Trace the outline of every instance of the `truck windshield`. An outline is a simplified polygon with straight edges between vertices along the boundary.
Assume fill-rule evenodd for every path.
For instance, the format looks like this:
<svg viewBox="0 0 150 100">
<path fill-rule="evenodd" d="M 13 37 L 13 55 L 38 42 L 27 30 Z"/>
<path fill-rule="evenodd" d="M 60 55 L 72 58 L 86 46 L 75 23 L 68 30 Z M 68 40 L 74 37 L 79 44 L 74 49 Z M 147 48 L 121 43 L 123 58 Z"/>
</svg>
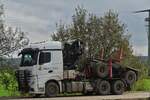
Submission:
<svg viewBox="0 0 150 100">
<path fill-rule="evenodd" d="M 27 53 L 22 53 L 21 63 L 20 66 L 32 66 L 37 64 L 37 57 L 38 53 L 36 52 L 25 52 Z"/>
</svg>

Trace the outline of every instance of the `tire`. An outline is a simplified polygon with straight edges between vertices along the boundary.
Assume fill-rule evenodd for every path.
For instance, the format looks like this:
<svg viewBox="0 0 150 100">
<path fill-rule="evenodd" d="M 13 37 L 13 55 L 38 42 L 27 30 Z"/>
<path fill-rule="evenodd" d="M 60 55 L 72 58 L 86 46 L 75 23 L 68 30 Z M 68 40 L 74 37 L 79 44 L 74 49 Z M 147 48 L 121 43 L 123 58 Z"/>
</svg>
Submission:
<svg viewBox="0 0 150 100">
<path fill-rule="evenodd" d="M 127 71 L 125 74 L 125 79 L 127 83 L 127 84 L 131 85 L 136 81 L 136 77 L 137 77 L 135 72 L 130 70 L 131 71 Z"/>
<path fill-rule="evenodd" d="M 109 94 L 111 89 L 110 84 L 108 81 L 104 80 L 98 82 L 96 88 L 97 86 L 97 94 L 104 95 L 105 95 Z"/>
<path fill-rule="evenodd" d="M 59 85 L 58 87 L 57 83 L 53 82 L 48 82 L 46 85 L 45 91 L 45 95 L 48 97 L 54 97 L 58 95 L 59 93 Z"/>
<path fill-rule="evenodd" d="M 123 94 L 124 90 L 125 90 L 125 86 L 124 82 L 120 80 L 117 80 L 113 82 L 112 86 L 111 90 L 112 88 L 112 93 L 116 95 L 120 95 Z"/>
<path fill-rule="evenodd" d="M 100 78 L 104 78 L 108 76 L 109 71 L 108 67 L 105 63 L 101 62 L 96 63 L 96 64 L 95 68 L 96 66 L 95 70 L 97 74 L 98 77 Z"/>
</svg>

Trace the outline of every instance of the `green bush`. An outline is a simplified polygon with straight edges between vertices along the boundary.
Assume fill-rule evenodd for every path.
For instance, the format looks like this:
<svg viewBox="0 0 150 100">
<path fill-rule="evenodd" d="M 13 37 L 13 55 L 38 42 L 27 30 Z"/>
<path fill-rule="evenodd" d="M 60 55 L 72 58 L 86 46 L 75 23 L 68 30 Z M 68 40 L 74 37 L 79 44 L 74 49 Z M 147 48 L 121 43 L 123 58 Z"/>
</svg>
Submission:
<svg viewBox="0 0 150 100">
<path fill-rule="evenodd" d="M 133 85 L 132 90 L 135 91 L 150 91 L 150 79 L 142 79 L 140 80 L 139 80 Z"/>
<path fill-rule="evenodd" d="M 18 85 L 16 80 L 15 73 L 15 72 L 12 68 L 8 67 L 4 67 L 0 69 L 0 96 L 15 96 L 19 95 L 19 94 L 17 90 Z"/>
</svg>

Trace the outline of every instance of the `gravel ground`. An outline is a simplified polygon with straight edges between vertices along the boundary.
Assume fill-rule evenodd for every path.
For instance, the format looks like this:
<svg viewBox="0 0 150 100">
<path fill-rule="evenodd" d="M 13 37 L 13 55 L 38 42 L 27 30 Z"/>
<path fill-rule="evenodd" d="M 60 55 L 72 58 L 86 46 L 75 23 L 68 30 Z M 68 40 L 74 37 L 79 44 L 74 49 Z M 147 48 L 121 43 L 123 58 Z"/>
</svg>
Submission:
<svg viewBox="0 0 150 100">
<path fill-rule="evenodd" d="M 76 96 L 62 97 L 47 98 L 10 98 L 12 97 L 7 98 L 3 98 L 1 97 L 0 99 L 3 100 L 130 100 L 128 99 L 133 100 L 150 100 L 150 92 L 135 92 L 131 93 L 131 92 L 129 93 L 127 92 L 122 95 L 116 95 L 102 96 Z"/>
</svg>

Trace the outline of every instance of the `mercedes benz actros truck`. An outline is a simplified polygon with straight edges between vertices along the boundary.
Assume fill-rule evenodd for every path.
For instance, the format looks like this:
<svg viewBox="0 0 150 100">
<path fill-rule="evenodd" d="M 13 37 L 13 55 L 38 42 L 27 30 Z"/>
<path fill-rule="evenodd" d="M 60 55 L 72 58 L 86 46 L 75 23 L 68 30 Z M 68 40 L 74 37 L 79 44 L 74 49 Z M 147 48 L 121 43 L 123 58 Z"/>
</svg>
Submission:
<svg viewBox="0 0 150 100">
<path fill-rule="evenodd" d="M 129 90 L 131 86 L 138 78 L 138 71 L 134 69 L 129 67 L 125 67 L 116 61 L 112 59 L 107 60 L 99 59 L 100 60 L 90 59 L 86 60 L 86 63 L 82 65 L 80 69 L 77 67 L 78 61 L 83 53 L 83 43 L 79 41 L 75 41 L 70 44 L 68 43 L 65 44 L 57 41 L 51 41 L 47 42 L 39 43 L 32 44 L 24 48 L 19 54 L 20 57 L 21 55 L 21 60 L 19 69 L 16 71 L 16 75 L 20 92 L 23 93 L 27 93 L 37 95 L 44 95 L 48 97 L 58 96 L 61 93 L 78 93 L 80 92 L 84 94 L 91 93 L 101 95 L 105 95 L 114 94 L 119 95 L 123 93 L 125 91 Z"/>
</svg>

